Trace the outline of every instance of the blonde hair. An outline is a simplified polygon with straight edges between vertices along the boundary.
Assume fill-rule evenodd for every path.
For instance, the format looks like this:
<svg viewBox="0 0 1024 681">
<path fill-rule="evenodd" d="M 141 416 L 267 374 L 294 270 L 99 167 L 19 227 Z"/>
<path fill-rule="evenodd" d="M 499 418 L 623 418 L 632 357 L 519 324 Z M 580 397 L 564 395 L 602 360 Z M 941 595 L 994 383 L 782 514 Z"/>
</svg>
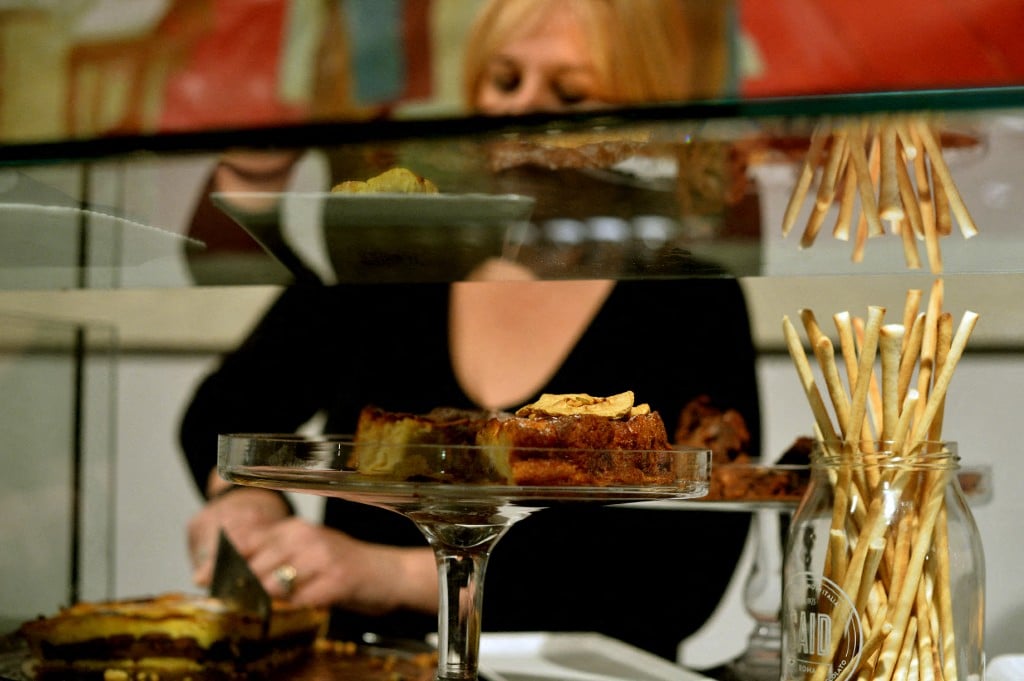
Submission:
<svg viewBox="0 0 1024 681">
<path fill-rule="evenodd" d="M 487 60 L 508 41 L 544 20 L 548 12 L 556 5 L 568 5 L 580 22 L 586 35 L 605 98 L 611 104 L 680 100 L 721 94 L 726 80 L 728 43 L 723 8 L 728 4 L 715 0 L 488 0 L 475 18 L 464 53 L 463 93 L 466 105 L 473 109 Z M 693 30 L 694 21 L 700 19 L 699 30 Z M 701 41 L 699 52 L 697 46 L 698 35 Z"/>
</svg>

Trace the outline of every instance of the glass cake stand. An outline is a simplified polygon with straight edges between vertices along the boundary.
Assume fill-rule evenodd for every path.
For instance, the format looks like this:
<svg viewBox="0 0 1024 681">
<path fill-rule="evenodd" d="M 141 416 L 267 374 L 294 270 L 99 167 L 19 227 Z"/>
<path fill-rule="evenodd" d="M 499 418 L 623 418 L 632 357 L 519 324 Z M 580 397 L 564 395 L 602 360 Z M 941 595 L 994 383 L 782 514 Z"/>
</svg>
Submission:
<svg viewBox="0 0 1024 681">
<path fill-rule="evenodd" d="M 411 519 L 425 536 L 436 554 L 439 577 L 437 680 L 477 680 L 484 579 L 488 558 L 497 541 L 518 521 L 548 506 L 565 503 L 615 504 L 644 501 L 697 498 L 707 493 L 710 471 L 711 451 L 691 448 L 650 451 L 546 449 L 516 449 L 519 456 L 532 461 L 538 484 L 509 485 L 492 460 L 493 449 L 477 446 L 355 444 L 349 437 L 309 437 L 300 435 L 236 434 L 219 436 L 219 472 L 225 479 L 238 484 L 336 497 L 389 509 Z M 598 474 L 596 478 L 574 473 L 582 462 Z"/>
</svg>

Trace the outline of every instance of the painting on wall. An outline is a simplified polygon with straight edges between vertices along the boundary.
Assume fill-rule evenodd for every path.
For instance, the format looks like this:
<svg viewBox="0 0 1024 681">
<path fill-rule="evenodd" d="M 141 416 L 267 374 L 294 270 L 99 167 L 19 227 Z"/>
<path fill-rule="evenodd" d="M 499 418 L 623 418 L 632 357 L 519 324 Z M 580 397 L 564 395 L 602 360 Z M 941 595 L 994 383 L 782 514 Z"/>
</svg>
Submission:
<svg viewBox="0 0 1024 681">
<path fill-rule="evenodd" d="M 488 0 L 79 0 L 57 3 L 15 1 L 0 6 L 0 139 L 6 143 L 299 124 L 310 120 L 356 120 L 374 117 L 449 117 L 469 114 L 461 84 L 463 51 L 474 21 Z M 697 76 L 707 76 L 723 87 L 695 87 L 693 97 L 763 97 L 856 91 L 1004 85 L 1024 83 L 1024 46 L 1014 32 L 1024 21 L 1024 4 L 1011 0 L 917 0 L 901 3 L 873 0 L 854 3 L 822 3 L 811 0 L 651 0 L 684 5 L 691 25 L 679 31 L 679 43 L 690 42 Z M 502 0 L 508 6 L 538 0 Z M 612 5 L 623 0 L 594 0 Z"/>
</svg>

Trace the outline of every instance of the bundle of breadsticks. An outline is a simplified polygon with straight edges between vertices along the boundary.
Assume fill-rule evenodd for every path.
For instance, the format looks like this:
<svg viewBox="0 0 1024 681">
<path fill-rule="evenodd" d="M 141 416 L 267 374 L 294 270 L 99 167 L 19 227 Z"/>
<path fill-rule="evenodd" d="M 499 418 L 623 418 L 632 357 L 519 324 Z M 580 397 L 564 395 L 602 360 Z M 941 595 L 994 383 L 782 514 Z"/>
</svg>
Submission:
<svg viewBox="0 0 1024 681">
<path fill-rule="evenodd" d="M 946 531 L 945 491 L 951 471 L 943 469 L 913 470 L 891 464 L 897 457 L 911 461 L 929 451 L 927 443 L 940 441 L 945 400 L 953 373 L 979 317 L 967 310 L 954 332 L 953 316 L 942 309 L 943 287 L 941 279 L 934 282 L 924 311 L 920 310 L 923 293 L 917 289 L 908 290 L 901 322 L 885 324 L 885 307 L 869 306 L 866 320 L 841 312 L 833 316 L 849 389 L 843 383 L 834 344 L 809 309 L 800 311 L 800 317 L 819 369 L 815 371 L 794 324 L 785 316 L 783 322 L 786 342 L 814 416 L 816 433 L 840 464 L 830 478 L 835 504 L 823 574 L 848 595 L 860 620 L 864 643 L 858 666 L 838 673 L 837 680 L 868 679 L 875 680 L 919 678 L 907 671 L 913 666 L 922 679 L 953 681 L 957 675 Z M 892 527 L 883 502 L 882 489 L 891 510 L 893 499 L 916 500 L 911 513 Z M 829 659 L 835 660 L 844 628 L 834 625 Z M 875 454 L 865 453 L 865 442 L 889 442 Z M 825 383 L 824 395 L 817 385 L 818 375 Z M 856 459 L 859 465 L 843 466 L 842 462 Z M 821 666 L 814 679 L 824 678 Z"/>
<path fill-rule="evenodd" d="M 836 239 L 853 242 L 852 261 L 862 262 L 867 238 L 893 234 L 901 239 L 906 265 L 913 270 L 922 268 L 918 242 L 923 242 L 930 270 L 938 274 L 943 268 L 939 239 L 952 233 L 953 221 L 957 223 L 964 239 L 976 235 L 978 230 L 944 160 L 941 134 L 934 118 L 923 114 L 885 114 L 872 116 L 821 120 L 814 128 L 806 155 L 783 217 L 782 236 L 787 236 L 796 224 L 816 178 L 817 187 L 800 243 L 801 248 L 809 248 L 818 236 L 833 206 L 837 206 L 832 232 Z"/>
</svg>

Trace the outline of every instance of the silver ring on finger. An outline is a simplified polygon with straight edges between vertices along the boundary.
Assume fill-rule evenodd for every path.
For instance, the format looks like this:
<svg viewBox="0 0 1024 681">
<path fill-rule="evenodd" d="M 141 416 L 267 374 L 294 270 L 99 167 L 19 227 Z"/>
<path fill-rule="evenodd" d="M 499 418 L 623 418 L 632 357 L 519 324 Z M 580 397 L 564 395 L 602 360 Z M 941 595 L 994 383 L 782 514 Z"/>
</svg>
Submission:
<svg viewBox="0 0 1024 681">
<path fill-rule="evenodd" d="M 272 575 L 278 585 L 285 595 L 290 595 L 294 589 L 297 577 L 297 569 L 289 563 L 284 563 L 273 570 Z"/>
</svg>

